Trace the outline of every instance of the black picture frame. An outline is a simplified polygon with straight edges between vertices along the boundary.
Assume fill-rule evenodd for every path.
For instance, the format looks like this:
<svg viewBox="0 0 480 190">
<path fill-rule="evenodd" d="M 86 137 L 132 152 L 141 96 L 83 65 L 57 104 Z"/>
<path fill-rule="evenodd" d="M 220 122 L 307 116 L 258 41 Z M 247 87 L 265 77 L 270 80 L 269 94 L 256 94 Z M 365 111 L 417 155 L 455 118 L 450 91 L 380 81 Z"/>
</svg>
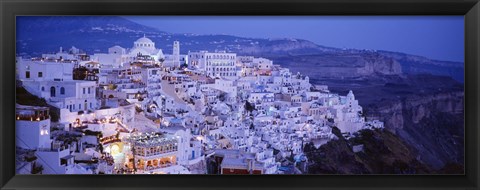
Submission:
<svg viewBox="0 0 480 190">
<path fill-rule="evenodd" d="M 0 144 L 0 189 L 194 189 L 387 189 L 479 189 L 479 171 L 479 118 L 480 97 L 479 92 L 480 18 L 480 4 L 478 0 L 314 0 L 67 0 L 0 0 L 0 25 L 1 29 L 0 42 L 0 69 L 1 75 L 0 92 L 0 133 L 1 137 Z M 465 162 L 465 175 L 299 175 L 233 176 L 211 175 L 48 175 L 15 175 L 15 124 L 14 120 L 15 96 L 15 18 L 19 15 L 465 15 Z"/>
</svg>

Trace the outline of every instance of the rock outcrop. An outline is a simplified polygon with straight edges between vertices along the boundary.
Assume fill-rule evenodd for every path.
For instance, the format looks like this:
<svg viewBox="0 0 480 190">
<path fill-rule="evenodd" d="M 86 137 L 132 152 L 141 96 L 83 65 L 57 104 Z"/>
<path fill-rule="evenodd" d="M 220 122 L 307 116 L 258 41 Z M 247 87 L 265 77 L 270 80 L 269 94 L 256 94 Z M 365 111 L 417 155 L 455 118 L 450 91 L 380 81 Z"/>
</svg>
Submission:
<svg viewBox="0 0 480 190">
<path fill-rule="evenodd" d="M 338 134 L 339 139 L 331 141 L 317 149 L 311 144 L 307 144 L 304 150 L 308 160 L 308 173 L 319 174 L 424 174 L 432 172 L 430 168 L 416 159 L 417 153 L 409 145 L 392 133 L 386 130 L 364 130 L 360 131 L 358 136 L 347 140 Z M 353 150 L 355 146 L 360 146 L 363 148 Z"/>
<path fill-rule="evenodd" d="M 464 96 L 464 92 L 452 92 L 448 93 L 433 94 L 426 96 L 417 96 L 405 98 L 404 100 L 396 101 L 370 111 L 379 119 L 385 121 L 385 127 L 399 136 L 416 149 L 419 151 L 419 160 L 428 164 L 435 169 L 440 169 L 449 164 L 453 163 L 463 165 L 464 151 L 464 120 L 463 116 Z"/>
<path fill-rule="evenodd" d="M 413 75 L 397 76 L 381 75 L 362 78 L 347 80 L 335 79 L 315 81 L 319 84 L 328 85 L 331 92 L 345 94 L 352 89 L 364 109 L 364 114 L 368 120 L 377 119 L 383 121 L 387 130 L 396 135 L 410 147 L 412 152 L 418 152 L 417 160 L 427 165 L 434 171 L 440 173 L 463 173 L 464 163 L 464 89 L 462 84 L 448 77 L 429 75 Z"/>
</svg>

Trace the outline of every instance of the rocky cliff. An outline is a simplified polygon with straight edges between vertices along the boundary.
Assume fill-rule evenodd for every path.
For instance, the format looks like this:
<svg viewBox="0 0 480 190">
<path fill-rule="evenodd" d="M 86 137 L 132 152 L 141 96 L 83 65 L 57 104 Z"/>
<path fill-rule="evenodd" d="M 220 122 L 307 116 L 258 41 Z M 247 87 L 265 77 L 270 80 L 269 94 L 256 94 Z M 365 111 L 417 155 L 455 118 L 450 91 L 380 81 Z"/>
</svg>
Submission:
<svg viewBox="0 0 480 190">
<path fill-rule="evenodd" d="M 418 151 L 419 155 L 418 159 L 436 169 L 440 169 L 451 163 L 463 165 L 464 153 L 464 120 L 463 116 L 464 96 L 464 92 L 447 92 L 423 96 L 411 96 L 399 101 L 395 101 L 377 108 L 369 109 L 370 113 L 385 122 L 385 126 L 391 131 L 395 133 Z"/>
<path fill-rule="evenodd" d="M 422 120 L 431 119 L 437 113 L 446 113 L 454 115 L 463 114 L 464 98 L 464 93 L 459 91 L 457 92 L 447 92 L 425 96 L 413 96 L 407 97 L 400 101 L 393 102 L 370 109 L 372 116 L 381 116 L 379 118 L 386 122 L 387 126 L 394 131 L 395 130 L 404 128 L 406 124 L 403 119 L 411 122 L 411 124 L 416 125 L 421 124 Z"/>
<path fill-rule="evenodd" d="M 402 75 L 402 67 L 400 63 L 394 59 L 386 57 L 374 52 L 347 53 L 335 52 L 328 52 L 320 54 L 300 55 L 268 55 L 264 54 L 256 55 L 272 59 L 276 63 L 288 68 L 295 73 L 299 72 L 315 79 L 334 78 L 350 78 L 365 77 L 376 74 L 387 75 Z"/>
<path fill-rule="evenodd" d="M 402 69 L 405 74 L 423 74 L 427 73 L 437 75 L 449 76 L 453 78 L 458 81 L 463 82 L 464 80 L 464 65 L 463 63 L 447 61 L 433 60 L 425 57 L 413 55 L 403 53 L 384 51 L 378 51 L 378 53 L 382 55 L 393 59 L 401 63 Z"/>
<path fill-rule="evenodd" d="M 464 119 L 463 115 L 464 105 L 464 91 L 463 84 L 456 81 L 449 77 L 430 75 L 405 75 L 399 76 L 373 75 L 368 77 L 353 79 L 335 79 L 312 81 L 317 84 L 326 84 L 335 93 L 345 94 L 351 89 L 364 109 L 364 114 L 368 120 L 377 119 L 383 121 L 387 129 L 396 135 L 411 147 L 413 151 L 418 152 L 417 159 L 421 162 L 426 164 L 435 171 L 444 169 L 453 166 L 456 173 L 463 168 L 464 160 Z M 453 172 L 450 170 L 442 170 L 446 172 Z"/>
<path fill-rule="evenodd" d="M 380 130 L 362 130 L 356 137 L 346 140 L 337 131 L 338 140 L 333 140 L 322 146 L 317 149 L 311 143 L 305 146 L 304 151 L 308 159 L 307 164 L 308 171 L 303 172 L 318 174 L 423 174 L 432 172 L 430 168 L 416 159 L 417 153 L 409 145 L 392 133 L 386 130 Z M 359 146 L 364 148 L 360 148 L 353 148 Z"/>
</svg>

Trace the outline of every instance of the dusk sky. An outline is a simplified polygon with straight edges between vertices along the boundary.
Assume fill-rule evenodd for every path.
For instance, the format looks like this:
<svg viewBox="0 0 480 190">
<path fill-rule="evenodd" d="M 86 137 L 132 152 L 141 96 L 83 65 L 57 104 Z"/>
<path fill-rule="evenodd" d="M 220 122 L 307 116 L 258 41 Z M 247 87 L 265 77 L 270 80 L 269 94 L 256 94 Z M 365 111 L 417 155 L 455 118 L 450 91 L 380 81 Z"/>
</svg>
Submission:
<svg viewBox="0 0 480 190">
<path fill-rule="evenodd" d="M 166 32 L 177 33 L 210 34 L 225 34 L 243 37 L 264 38 L 296 38 L 309 40 L 321 45 L 342 48 L 369 49 L 384 50 L 401 52 L 428 57 L 434 59 L 464 62 L 464 16 L 458 16 L 157 16 L 135 16 L 125 18 L 145 25 L 154 27 Z"/>
</svg>

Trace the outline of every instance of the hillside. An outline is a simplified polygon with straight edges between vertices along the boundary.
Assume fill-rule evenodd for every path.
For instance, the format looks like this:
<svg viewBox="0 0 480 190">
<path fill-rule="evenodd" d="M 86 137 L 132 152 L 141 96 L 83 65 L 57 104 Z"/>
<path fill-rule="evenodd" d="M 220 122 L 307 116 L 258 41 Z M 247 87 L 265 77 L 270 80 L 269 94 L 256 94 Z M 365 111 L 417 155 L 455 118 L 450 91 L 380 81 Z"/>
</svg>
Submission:
<svg viewBox="0 0 480 190">
<path fill-rule="evenodd" d="M 320 163 L 330 163 L 338 160 L 320 160 L 318 164 L 311 163 L 313 168 L 317 167 L 319 172 L 343 171 L 341 173 L 372 173 L 381 172 L 380 166 L 371 164 L 375 162 L 382 162 L 388 171 L 421 173 L 428 171 L 449 171 L 463 167 L 464 149 L 464 120 L 463 116 L 464 94 L 464 63 L 434 60 L 419 56 L 396 52 L 372 50 L 342 49 L 322 46 L 306 40 L 289 38 L 277 39 L 245 38 L 227 35 L 173 34 L 132 22 L 121 17 L 112 17 L 108 16 L 92 17 L 38 17 L 32 18 L 18 17 L 17 40 L 17 54 L 23 56 L 37 56 L 43 53 L 58 51 L 60 46 L 67 48 L 74 46 L 89 53 L 106 52 L 108 48 L 116 44 L 129 49 L 135 40 L 145 35 L 156 43 L 157 48 L 162 48 L 164 53 L 171 53 L 173 40 L 181 41 L 181 53 L 185 54 L 189 51 L 208 50 L 208 51 L 223 50 L 235 52 L 239 55 L 250 55 L 272 59 L 277 64 L 308 76 L 313 84 L 327 85 L 332 92 L 344 95 L 350 90 L 354 92 L 368 119 L 378 119 L 385 122 L 386 132 L 375 132 L 370 135 L 381 142 L 388 142 L 386 152 L 374 152 L 369 156 L 392 158 L 400 156 L 400 162 L 395 161 L 367 160 L 360 155 L 354 154 L 348 149 L 352 142 L 331 142 L 325 147 L 320 147 L 319 151 L 330 150 L 327 154 L 339 159 L 346 159 L 344 164 L 350 164 L 351 169 L 345 168 L 340 161 L 336 168 L 324 168 Z M 395 149 L 405 150 L 405 155 L 400 155 Z M 381 146 L 372 142 L 372 146 Z M 158 26 L 167 29 L 169 26 Z"/>
<path fill-rule="evenodd" d="M 395 52 L 349 49 L 342 49 L 322 46 L 307 40 L 289 38 L 277 39 L 246 38 L 227 35 L 208 35 L 184 34 L 175 34 L 138 24 L 121 17 L 109 16 L 63 16 L 57 17 L 45 16 L 37 17 L 17 17 L 17 54 L 23 56 L 38 56 L 43 53 L 58 51 L 59 47 L 67 48 L 74 46 L 89 53 L 100 52 L 106 52 L 108 48 L 117 45 L 127 48 L 132 47 L 133 41 L 145 35 L 154 41 L 157 47 L 163 49 L 163 53 L 171 53 L 173 41 L 177 40 L 181 42 L 181 53 L 185 54 L 189 51 L 209 50 L 207 51 L 224 50 L 237 53 L 241 55 L 249 55 L 260 56 L 272 59 L 277 64 L 292 68 L 295 72 L 300 71 L 308 75 L 323 73 L 316 77 L 328 77 L 337 76 L 350 77 L 367 76 L 374 73 L 391 74 L 415 74 L 428 73 L 428 74 L 449 76 L 463 83 L 463 63 L 432 60 L 424 57 Z M 157 27 L 167 29 L 172 26 Z M 327 72 L 316 72 L 323 70 Z"/>
<path fill-rule="evenodd" d="M 460 174 L 464 172 L 462 166 L 451 164 L 443 168 L 436 170 L 417 160 L 418 152 L 394 134 L 386 130 L 364 130 L 360 131 L 358 136 L 347 140 L 338 134 L 339 139 L 331 141 L 317 149 L 311 143 L 306 145 L 304 149 L 307 159 L 306 169 L 308 170 L 308 173 L 321 174 L 382 174 L 386 173 L 393 174 L 432 174 L 455 173 Z M 363 146 L 363 148 L 353 152 L 353 146 Z"/>
</svg>

